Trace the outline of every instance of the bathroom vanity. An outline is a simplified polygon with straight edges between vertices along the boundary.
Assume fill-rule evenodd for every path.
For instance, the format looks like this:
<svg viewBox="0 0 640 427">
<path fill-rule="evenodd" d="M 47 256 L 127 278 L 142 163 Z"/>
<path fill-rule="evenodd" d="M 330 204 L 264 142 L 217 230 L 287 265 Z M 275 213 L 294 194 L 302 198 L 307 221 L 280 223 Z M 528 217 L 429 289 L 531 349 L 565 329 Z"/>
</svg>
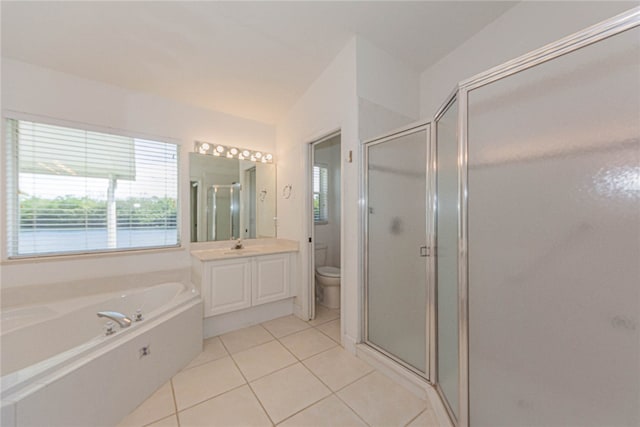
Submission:
<svg viewBox="0 0 640 427">
<path fill-rule="evenodd" d="M 213 317 L 230 325 L 222 328 L 226 330 L 233 330 L 236 321 L 231 317 L 235 314 L 242 315 L 237 319 L 238 327 L 267 320 L 273 311 L 273 317 L 292 313 L 292 298 L 296 295 L 292 286 L 292 277 L 295 277 L 296 260 L 298 249 L 297 242 L 280 239 L 260 239 L 245 242 L 243 249 L 231 249 L 229 242 L 221 247 L 222 242 L 212 248 L 192 250 L 192 279 L 195 285 L 199 287 L 204 301 L 204 311 L 205 323 Z M 216 322 L 216 332 L 220 332 L 220 322 Z M 224 314 L 227 317 L 216 317 Z M 288 312 L 281 314 L 283 309 Z"/>
</svg>

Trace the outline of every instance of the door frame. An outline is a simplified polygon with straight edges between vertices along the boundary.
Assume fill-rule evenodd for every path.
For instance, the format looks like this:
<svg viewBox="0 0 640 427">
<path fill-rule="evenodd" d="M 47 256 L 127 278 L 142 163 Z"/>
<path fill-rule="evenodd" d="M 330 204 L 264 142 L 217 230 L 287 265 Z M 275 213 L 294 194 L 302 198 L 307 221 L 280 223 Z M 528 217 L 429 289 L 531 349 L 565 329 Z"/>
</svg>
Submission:
<svg viewBox="0 0 640 427">
<path fill-rule="evenodd" d="M 423 380 L 430 381 L 431 375 L 433 343 L 432 326 L 435 319 L 434 307 L 435 295 L 435 285 L 433 273 L 433 237 L 432 222 L 433 213 L 432 209 L 434 198 L 430 168 L 431 164 L 432 130 L 431 121 L 418 121 L 379 137 L 365 141 L 362 145 L 363 175 L 361 192 L 362 254 L 362 303 L 361 334 L 363 343 Z M 426 301 L 425 332 L 427 336 L 425 340 L 426 347 L 425 352 L 425 373 L 420 371 L 368 340 L 368 265 L 369 243 L 368 234 L 369 226 L 368 217 L 369 203 L 368 196 L 369 176 L 368 172 L 369 154 L 369 148 L 396 138 L 415 133 L 425 131 L 426 141 L 425 172 L 426 186 L 425 203 L 425 240 L 427 247 L 428 258 L 425 264 L 426 272 Z"/>
<path fill-rule="evenodd" d="M 307 316 L 309 320 L 315 319 L 315 295 L 316 291 L 315 282 L 315 222 L 313 212 L 313 168 L 315 164 L 315 147 L 320 144 L 337 136 L 341 137 L 342 133 L 341 129 L 337 129 L 311 141 L 307 145 L 307 163 L 306 167 L 307 185 L 307 190 L 306 205 L 308 210 L 306 224 L 307 231 L 308 251 L 307 287 L 308 292 L 306 304 L 308 305 Z M 342 222 L 340 228 L 340 247 L 342 247 Z M 340 209 L 342 210 L 342 182 L 339 187 L 341 191 L 340 199 L 341 203 Z M 342 146 L 342 139 L 339 144 Z M 342 181 L 342 171 L 340 175 Z M 341 286 L 341 293 L 343 291 Z"/>
</svg>

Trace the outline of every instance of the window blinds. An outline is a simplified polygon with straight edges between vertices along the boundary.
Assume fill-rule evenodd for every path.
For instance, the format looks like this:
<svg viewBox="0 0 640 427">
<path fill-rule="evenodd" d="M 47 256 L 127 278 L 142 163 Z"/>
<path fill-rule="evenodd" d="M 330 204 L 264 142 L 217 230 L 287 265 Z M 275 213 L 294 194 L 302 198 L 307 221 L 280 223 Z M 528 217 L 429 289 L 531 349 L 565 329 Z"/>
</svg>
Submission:
<svg viewBox="0 0 640 427">
<path fill-rule="evenodd" d="M 178 181 L 178 147 L 173 144 L 20 120 L 8 119 L 6 124 L 8 148 L 7 182 L 8 256 L 14 257 L 172 246 L 179 245 L 177 219 Z"/>
</svg>

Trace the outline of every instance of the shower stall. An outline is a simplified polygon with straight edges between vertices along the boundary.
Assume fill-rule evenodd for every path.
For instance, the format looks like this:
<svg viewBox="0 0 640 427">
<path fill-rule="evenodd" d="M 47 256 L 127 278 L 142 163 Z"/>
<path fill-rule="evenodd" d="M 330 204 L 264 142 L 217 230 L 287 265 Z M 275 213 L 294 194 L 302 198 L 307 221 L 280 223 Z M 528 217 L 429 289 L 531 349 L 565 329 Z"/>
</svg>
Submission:
<svg viewBox="0 0 640 427">
<path fill-rule="evenodd" d="M 364 225 L 365 281 L 364 343 L 433 383 L 453 423 L 458 426 L 640 426 L 640 8 L 636 8 L 460 83 L 429 124 L 422 125 L 432 133 L 425 146 L 399 144 L 400 133 L 365 143 Z M 403 205 L 398 205 L 383 189 L 391 184 L 404 190 Z M 414 174 L 415 187 L 398 186 L 404 174 Z M 426 261 L 415 261 L 414 246 L 425 246 Z M 396 141 L 395 148 L 384 154 L 382 141 Z M 395 246 L 396 231 L 405 239 Z M 415 159 L 427 158 L 420 167 Z"/>
<path fill-rule="evenodd" d="M 207 193 L 207 239 L 212 241 L 219 240 L 230 240 L 240 237 L 240 194 L 241 186 L 238 182 L 230 185 L 213 185 L 208 188 Z"/>
</svg>

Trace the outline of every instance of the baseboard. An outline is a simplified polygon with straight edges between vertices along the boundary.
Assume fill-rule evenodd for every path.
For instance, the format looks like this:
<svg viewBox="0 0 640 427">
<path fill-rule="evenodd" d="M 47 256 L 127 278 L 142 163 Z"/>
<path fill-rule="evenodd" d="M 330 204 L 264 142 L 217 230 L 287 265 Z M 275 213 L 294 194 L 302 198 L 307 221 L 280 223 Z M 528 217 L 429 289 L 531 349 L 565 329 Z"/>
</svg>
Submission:
<svg viewBox="0 0 640 427">
<path fill-rule="evenodd" d="M 204 339 L 209 338 L 246 327 L 251 326 L 280 317 L 290 315 L 294 313 L 293 297 L 287 299 L 270 303 L 264 304 L 249 308 L 206 318 L 204 320 Z"/>
<path fill-rule="evenodd" d="M 357 355 L 357 344 L 358 346 L 356 339 L 346 334 L 345 334 L 341 336 L 342 340 L 342 344 L 345 350 L 354 355 Z"/>
</svg>

